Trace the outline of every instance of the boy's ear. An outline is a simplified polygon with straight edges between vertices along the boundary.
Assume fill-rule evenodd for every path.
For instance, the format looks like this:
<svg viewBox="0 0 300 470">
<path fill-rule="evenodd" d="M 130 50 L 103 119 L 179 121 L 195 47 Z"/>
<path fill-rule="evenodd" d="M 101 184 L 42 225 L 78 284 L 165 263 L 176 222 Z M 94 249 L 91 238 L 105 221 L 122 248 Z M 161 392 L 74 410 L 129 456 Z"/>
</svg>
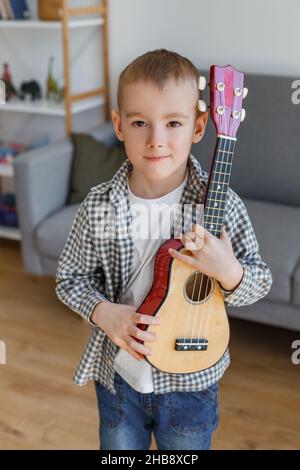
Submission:
<svg viewBox="0 0 300 470">
<path fill-rule="evenodd" d="M 117 137 L 120 141 L 124 141 L 124 137 L 121 128 L 121 119 L 120 112 L 114 109 L 112 109 L 111 112 L 111 116 L 114 127 L 115 132 Z"/>
<path fill-rule="evenodd" d="M 194 132 L 192 141 L 193 143 L 197 143 L 202 139 L 205 132 L 206 127 L 208 118 L 208 112 L 206 111 L 207 112 L 202 112 L 201 115 L 197 116 L 195 123 Z"/>
</svg>

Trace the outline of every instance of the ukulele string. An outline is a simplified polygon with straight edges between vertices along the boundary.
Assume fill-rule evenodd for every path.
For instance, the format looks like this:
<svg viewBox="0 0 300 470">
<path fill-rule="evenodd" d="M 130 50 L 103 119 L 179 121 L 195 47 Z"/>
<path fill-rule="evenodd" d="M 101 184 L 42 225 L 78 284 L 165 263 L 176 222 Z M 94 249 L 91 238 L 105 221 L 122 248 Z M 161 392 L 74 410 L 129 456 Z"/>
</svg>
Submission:
<svg viewBox="0 0 300 470">
<path fill-rule="evenodd" d="M 196 303 L 196 308 L 194 314 L 193 329 L 192 327 L 191 341 L 192 341 L 194 334 L 195 327 L 197 320 L 198 315 L 199 303 L 201 295 L 203 280 L 204 279 L 203 272 L 202 274 L 199 270 L 196 274 L 196 278 L 194 282 L 194 285 L 196 285 L 198 274 L 200 277 L 200 285 L 198 293 L 198 297 Z M 203 209 L 202 216 L 202 220 L 201 222 L 203 223 L 204 214 L 204 210 Z M 195 244 L 196 242 L 197 236 L 195 233 Z M 203 316 L 204 315 L 201 315 L 201 320 Z"/>
<path fill-rule="evenodd" d="M 185 321 L 185 331 L 183 339 L 184 343 L 185 343 L 187 335 L 188 328 L 190 315 L 191 313 L 191 309 L 192 307 L 190 302 L 189 304 L 187 318 Z M 194 295 L 195 284 L 193 284 L 192 295 L 192 299 Z M 185 229 L 184 225 L 183 227 L 182 225 L 182 233 L 184 233 Z M 192 219 L 193 219 L 193 214 L 191 215 Z M 187 288 L 187 284 L 185 288 L 186 290 Z"/>
<path fill-rule="evenodd" d="M 222 152 L 222 157 L 220 162 L 220 166 L 221 166 L 225 164 L 229 162 L 226 161 L 226 154 L 229 155 L 233 155 L 235 146 L 235 141 L 230 139 L 226 139 L 223 151 L 221 148 L 220 152 Z M 234 120 L 231 113 L 229 126 L 232 130 L 234 125 Z M 208 315 L 207 319 L 205 331 L 205 337 L 207 336 L 208 332 L 209 317 Z M 237 98 L 235 94 L 234 96 L 233 105 L 233 110 L 235 110 L 236 102 Z M 230 178 L 230 172 L 229 170 L 229 175 L 224 174 L 224 177 L 222 183 L 226 182 L 226 177 L 229 176 Z M 219 220 L 221 208 L 220 209 L 220 205 L 218 209 L 217 221 Z M 225 210 L 226 198 L 225 198 L 223 211 Z M 221 177 L 220 177 L 218 181 L 218 185 L 220 183 Z M 227 148 L 225 147 L 228 142 L 228 146 Z M 228 186 L 229 180 L 229 179 L 228 179 L 227 184 Z M 225 174 L 228 171 L 224 171 Z M 221 219 L 222 217 L 222 212 L 221 214 Z M 223 159 L 224 156 L 225 162 Z M 223 217 L 222 221 L 225 218 Z M 233 135 L 235 134 L 230 134 Z M 220 172 L 219 175 L 221 174 Z"/>
<path fill-rule="evenodd" d="M 207 332 L 208 328 L 208 324 L 210 313 L 211 305 L 209 304 L 207 309 L 203 311 L 203 312 L 198 330 L 198 342 L 200 341 L 202 328 L 203 322 L 204 324 L 204 332 L 203 339 L 206 339 Z M 207 297 L 208 289 L 210 281 L 210 277 L 206 275 L 206 285 L 205 298 Z M 222 143 L 221 139 L 218 144 L 217 151 L 217 156 L 220 154 L 221 150 L 221 141 Z M 213 180 L 213 184 L 219 185 L 220 181 L 220 174 L 218 171 L 218 176 L 219 180 L 217 182 Z M 216 159 L 215 163 L 218 163 L 218 159 Z"/>
<path fill-rule="evenodd" d="M 198 274 L 201 276 L 200 287 L 198 293 L 198 295 L 194 317 L 193 327 L 190 342 L 191 343 L 193 336 L 198 314 L 202 289 L 202 288 L 204 277 L 206 278 L 205 294 L 204 299 L 207 297 L 207 292 L 209 284 L 209 277 L 200 272 L 196 274 L 193 287 L 193 294 L 197 280 Z M 200 319 L 199 322 L 200 324 L 198 328 L 198 341 L 199 341 L 201 334 L 202 326 L 205 316 L 209 316 L 205 314 L 205 310 L 204 308 L 202 313 L 201 311 Z M 221 114 L 220 116 L 221 126 L 223 129 L 224 125 L 223 118 L 223 114 Z M 188 322 L 189 322 L 191 306 L 190 305 L 188 316 Z M 225 127 L 226 125 L 226 113 L 223 113 L 225 114 L 224 119 L 225 117 Z M 203 211 L 203 219 L 205 215 L 205 211 Z M 220 141 L 219 141 L 218 146 L 219 148 L 220 142 Z"/>
<path fill-rule="evenodd" d="M 188 312 L 187 316 L 185 332 L 184 337 L 184 343 L 186 340 L 186 338 L 191 315 L 192 309 L 193 303 L 192 305 L 191 299 L 194 299 L 196 285 L 197 283 L 197 276 L 201 273 L 196 271 L 195 278 L 193 282 L 192 295 L 189 304 Z M 190 342 L 191 344 L 192 338 L 192 337 L 191 335 Z M 192 223 L 193 221 L 193 213 L 192 215 Z M 196 218 L 195 221 L 197 222 Z M 194 273 L 191 274 L 194 275 Z M 196 213 L 197 215 L 197 212 Z"/>
<path fill-rule="evenodd" d="M 201 316 L 199 321 L 198 334 L 198 342 L 201 337 L 202 325 L 206 317 L 208 318 L 210 312 L 206 313 L 204 308 L 203 308 L 203 312 Z M 223 132 L 224 132 L 224 124 L 226 129 L 226 109 L 225 112 L 219 115 L 220 122 L 220 126 Z M 196 310 L 196 318 L 198 314 L 199 301 L 201 296 L 202 286 L 203 281 L 204 277 L 203 272 L 202 274 L 201 281 L 198 299 L 198 302 Z M 205 294 L 204 300 L 207 296 L 207 294 L 209 283 L 209 277 L 205 275 L 206 279 L 206 283 Z M 225 107 L 225 103 L 223 93 L 221 93 L 221 95 L 220 102 L 221 100 L 223 106 Z M 218 145 L 216 150 L 219 151 L 221 143 L 219 140 Z M 223 115 L 224 113 L 224 123 L 223 120 Z M 205 307 L 205 303 L 204 305 L 203 307 Z M 209 304 L 209 308 L 210 310 L 210 306 Z M 204 338 L 205 340 L 205 335 Z"/>
<path fill-rule="evenodd" d="M 228 155 L 233 153 L 234 141 L 230 140 L 231 139 L 226 139 L 224 147 L 224 149 L 222 152 L 222 157 L 220 162 L 220 166 L 221 168 L 225 166 L 227 167 L 228 166 L 223 164 L 228 162 L 225 160 L 227 159 L 226 154 Z M 219 204 L 217 218 L 217 224 L 219 224 L 219 218 L 221 217 L 222 220 L 221 204 Z M 209 334 L 208 333 L 209 323 L 209 317 L 207 317 L 207 319 L 205 331 L 205 335 Z M 223 192 L 224 186 L 224 182 L 226 182 L 226 177 L 229 176 L 224 174 L 223 177 L 222 185 L 221 187 Z M 219 185 L 220 183 L 222 178 L 220 177 L 218 183 Z M 226 196 L 225 194 L 224 202 L 226 203 Z M 225 207 L 225 203 L 224 206 L 223 211 L 224 213 Z M 223 172 L 227 174 L 227 171 Z M 221 200 L 223 199 L 222 197 Z"/>
</svg>

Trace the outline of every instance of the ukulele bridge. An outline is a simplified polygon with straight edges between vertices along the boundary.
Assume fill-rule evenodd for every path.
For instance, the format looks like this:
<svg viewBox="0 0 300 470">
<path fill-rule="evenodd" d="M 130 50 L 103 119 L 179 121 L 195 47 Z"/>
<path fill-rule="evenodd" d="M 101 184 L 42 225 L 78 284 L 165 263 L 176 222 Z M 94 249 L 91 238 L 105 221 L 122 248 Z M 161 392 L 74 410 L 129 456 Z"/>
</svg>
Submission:
<svg viewBox="0 0 300 470">
<path fill-rule="evenodd" d="M 182 338 L 178 338 L 180 339 L 176 339 L 175 346 L 175 350 L 178 351 L 206 351 L 208 346 L 208 340 L 207 340 L 203 338 L 196 339 Z"/>
</svg>

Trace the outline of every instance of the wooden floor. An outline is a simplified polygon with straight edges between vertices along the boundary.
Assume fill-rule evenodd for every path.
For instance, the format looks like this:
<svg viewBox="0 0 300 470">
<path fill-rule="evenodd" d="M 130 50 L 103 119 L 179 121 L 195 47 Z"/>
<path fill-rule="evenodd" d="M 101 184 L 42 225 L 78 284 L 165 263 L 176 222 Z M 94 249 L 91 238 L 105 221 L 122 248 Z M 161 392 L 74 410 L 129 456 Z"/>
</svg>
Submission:
<svg viewBox="0 0 300 470">
<path fill-rule="evenodd" d="M 75 365 L 79 359 L 90 331 L 88 325 L 56 299 L 54 288 L 54 279 L 50 277 L 39 277 L 23 273 L 18 242 L 0 240 L 0 340 L 6 341 L 7 353 L 7 365 L 0 365 L 0 449 L 98 449 L 98 419 L 93 384 L 79 388 L 71 382 Z M 300 337 L 299 333 L 231 319 L 231 366 L 220 383 L 220 425 L 213 439 L 213 449 L 300 449 L 300 366 L 291 365 L 291 342 Z"/>
</svg>

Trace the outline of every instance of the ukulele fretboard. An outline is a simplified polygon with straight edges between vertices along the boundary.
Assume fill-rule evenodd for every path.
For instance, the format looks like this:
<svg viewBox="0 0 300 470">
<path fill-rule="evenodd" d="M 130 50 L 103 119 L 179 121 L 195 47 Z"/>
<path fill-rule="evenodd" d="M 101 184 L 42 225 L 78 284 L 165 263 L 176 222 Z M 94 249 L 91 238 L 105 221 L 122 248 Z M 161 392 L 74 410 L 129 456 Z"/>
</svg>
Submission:
<svg viewBox="0 0 300 470">
<path fill-rule="evenodd" d="M 236 140 L 223 137 L 218 137 L 216 145 L 213 163 L 209 177 L 204 205 L 204 220 L 203 224 L 204 228 L 218 238 L 220 238 L 221 231 L 224 217 L 224 213 L 227 195 L 227 190 L 229 185 L 230 179 L 232 162 Z"/>
</svg>

